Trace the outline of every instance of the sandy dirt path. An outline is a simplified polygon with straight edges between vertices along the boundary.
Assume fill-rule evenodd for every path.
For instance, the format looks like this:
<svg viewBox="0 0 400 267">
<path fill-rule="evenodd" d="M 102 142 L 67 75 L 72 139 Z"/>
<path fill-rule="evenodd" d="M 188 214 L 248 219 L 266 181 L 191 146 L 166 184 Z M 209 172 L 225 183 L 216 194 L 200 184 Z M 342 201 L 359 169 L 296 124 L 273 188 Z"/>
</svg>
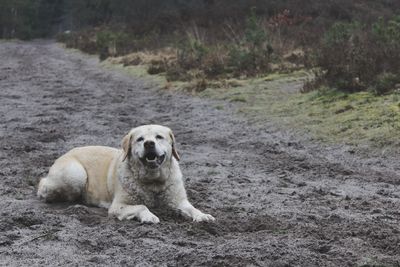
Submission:
<svg viewBox="0 0 400 267">
<path fill-rule="evenodd" d="M 400 266 L 400 185 L 399 164 L 381 159 L 359 159 L 346 149 L 324 147 L 308 142 L 299 141 L 272 127 L 249 122 L 237 115 L 234 105 L 219 111 L 216 102 L 162 91 L 150 87 L 147 83 L 101 67 L 96 59 L 61 47 L 53 42 L 38 41 L 34 42 L 0 42 L 0 266 L 96 266 L 100 265 L 151 266 L 371 266 L 378 263 L 387 266 Z M 181 164 L 190 200 L 201 209 L 214 215 L 218 221 L 207 224 L 195 224 L 175 213 L 162 210 L 153 211 L 162 221 L 157 225 L 142 225 L 135 221 L 120 221 L 107 217 L 107 210 L 74 204 L 45 205 L 35 198 L 35 187 L 40 177 L 45 175 L 55 158 L 74 147 L 85 145 L 105 145 L 118 147 L 122 137 L 131 127 L 150 123 L 165 124 L 175 131 L 182 158 Z"/>
</svg>

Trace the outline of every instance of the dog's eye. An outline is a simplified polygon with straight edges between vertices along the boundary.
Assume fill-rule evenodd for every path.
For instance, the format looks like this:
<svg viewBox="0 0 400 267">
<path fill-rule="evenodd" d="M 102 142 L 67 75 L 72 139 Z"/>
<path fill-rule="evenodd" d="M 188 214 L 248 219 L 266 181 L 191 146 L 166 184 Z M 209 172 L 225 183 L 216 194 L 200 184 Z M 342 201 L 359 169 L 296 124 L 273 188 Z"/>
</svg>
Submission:
<svg viewBox="0 0 400 267">
<path fill-rule="evenodd" d="M 136 139 L 136 142 L 140 142 L 144 140 L 144 138 L 142 137 L 138 137 L 140 138 Z"/>
<path fill-rule="evenodd" d="M 164 139 L 164 137 L 160 135 L 156 135 L 156 139 L 161 139 L 159 140 Z"/>
</svg>

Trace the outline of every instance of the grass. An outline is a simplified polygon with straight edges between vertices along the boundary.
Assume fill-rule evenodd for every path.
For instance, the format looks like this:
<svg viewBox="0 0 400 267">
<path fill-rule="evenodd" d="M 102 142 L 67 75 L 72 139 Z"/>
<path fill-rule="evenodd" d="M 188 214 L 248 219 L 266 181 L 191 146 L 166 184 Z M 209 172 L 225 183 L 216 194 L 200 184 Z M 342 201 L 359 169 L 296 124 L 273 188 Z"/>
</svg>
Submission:
<svg viewBox="0 0 400 267">
<path fill-rule="evenodd" d="M 207 89 L 199 94 L 203 96 L 236 102 L 240 105 L 240 111 L 251 116 L 272 121 L 284 127 L 304 130 L 313 137 L 322 141 L 336 143 L 344 143 L 354 145 L 366 145 L 377 148 L 399 147 L 400 123 L 400 93 L 395 93 L 381 96 L 377 96 L 369 92 L 362 92 L 350 94 L 327 89 L 323 89 L 304 94 L 300 93 L 298 89 L 308 76 L 305 71 L 299 71 L 292 74 L 274 74 L 261 78 L 245 81 L 242 86 L 217 90 L 213 89 Z"/>
<path fill-rule="evenodd" d="M 156 85 L 162 85 L 166 83 L 166 79 L 162 76 L 158 75 L 149 75 L 147 71 L 147 66 L 145 65 L 127 66 L 123 66 L 123 64 L 114 64 L 108 61 L 102 61 L 102 66 L 108 69 L 114 69 L 125 72 L 126 73 L 131 76 L 145 79 L 151 83 L 153 83 Z"/>
<path fill-rule="evenodd" d="M 164 75 L 148 75 L 146 66 L 142 65 L 123 67 L 123 65 L 114 65 L 110 63 L 103 63 L 108 67 L 115 66 L 136 77 L 144 77 L 169 90 L 184 91 L 203 97 L 235 102 L 239 107 L 239 111 L 249 116 L 274 122 L 282 127 L 289 128 L 306 132 L 314 138 L 322 141 L 334 143 L 344 143 L 352 145 L 368 145 L 369 147 L 383 149 L 400 147 L 400 98 L 399 92 L 381 96 L 377 96 L 370 92 L 345 93 L 324 88 L 320 90 L 307 93 L 300 93 L 299 91 L 304 81 L 310 78 L 310 74 L 303 70 L 290 73 L 276 73 L 265 76 L 247 80 L 231 79 L 216 81 L 207 81 L 205 90 L 199 91 L 193 89 L 196 82 L 167 82 Z M 224 109 L 221 105 L 216 109 Z"/>
<path fill-rule="evenodd" d="M 303 99 L 292 101 L 305 113 L 296 117 L 308 124 L 310 124 L 307 128 L 318 135 L 334 141 L 338 139 L 351 144 L 367 143 L 376 147 L 383 147 L 393 145 L 399 146 L 398 134 L 400 133 L 400 108 L 398 98 L 394 95 L 376 96 L 368 92 L 364 92 L 349 94 L 340 93 L 333 91 L 326 92 L 328 93 L 315 92 L 307 94 Z M 314 117 L 319 123 L 312 123 Z M 308 110 L 304 109 L 305 105 L 309 107 Z"/>
</svg>

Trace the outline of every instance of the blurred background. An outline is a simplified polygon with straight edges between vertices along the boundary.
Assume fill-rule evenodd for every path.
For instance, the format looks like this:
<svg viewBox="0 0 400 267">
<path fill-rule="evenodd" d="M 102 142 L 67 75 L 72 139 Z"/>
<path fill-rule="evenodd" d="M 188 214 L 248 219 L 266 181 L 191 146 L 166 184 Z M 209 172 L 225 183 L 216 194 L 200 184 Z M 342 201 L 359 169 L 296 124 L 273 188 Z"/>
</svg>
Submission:
<svg viewBox="0 0 400 267">
<path fill-rule="evenodd" d="M 77 48 L 87 53 L 99 55 L 100 59 L 125 66 L 144 66 L 146 74 L 163 76 L 167 89 L 185 83 L 185 90 L 195 93 L 216 89 L 210 95 L 222 88 L 232 91 L 236 88 L 235 97 L 223 96 L 233 101 L 256 105 L 267 114 L 283 118 L 292 126 L 301 122 L 299 126 L 324 137 L 334 134 L 349 143 L 361 139 L 380 145 L 399 144 L 394 136 L 400 132 L 399 114 L 400 82 L 400 0 L 313 0 L 309 1 L 287 0 L 219 0 L 6 0 L 0 0 L 0 33 L 2 38 L 27 40 L 37 38 L 53 38 L 71 48 Z M 300 88 L 301 95 L 287 94 L 267 95 L 265 88 L 271 88 L 274 84 L 266 84 L 282 76 L 264 77 L 276 73 L 289 75 L 291 79 L 283 81 L 287 86 L 280 86 L 283 92 L 295 91 L 289 88 Z M 262 85 L 249 87 L 248 79 L 263 78 Z M 256 104 L 256 100 L 269 98 L 263 102 Z M 254 100 L 251 95 L 261 96 Z M 294 79 L 299 82 L 293 86 Z"/>
</svg>

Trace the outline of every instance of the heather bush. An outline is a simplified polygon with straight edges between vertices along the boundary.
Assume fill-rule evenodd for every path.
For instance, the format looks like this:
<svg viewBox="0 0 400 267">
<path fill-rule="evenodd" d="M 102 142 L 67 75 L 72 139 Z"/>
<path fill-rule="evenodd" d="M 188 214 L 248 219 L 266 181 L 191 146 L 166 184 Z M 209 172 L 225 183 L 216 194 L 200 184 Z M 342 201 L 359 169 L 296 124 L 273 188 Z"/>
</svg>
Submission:
<svg viewBox="0 0 400 267">
<path fill-rule="evenodd" d="M 342 22 L 334 24 L 326 33 L 323 38 L 316 57 L 316 65 L 320 70 L 319 81 L 324 80 L 326 84 L 337 89 L 350 92 L 365 90 L 371 90 L 377 94 L 382 94 L 391 91 L 400 80 L 400 18 L 396 17 L 387 21 L 380 19 L 371 25 L 363 24 L 359 22 L 344 23 Z"/>
<path fill-rule="evenodd" d="M 370 87 L 372 91 L 376 94 L 382 94 L 386 93 L 395 89 L 396 85 L 396 84 L 400 83 L 400 76 L 399 74 L 387 73 L 385 72 L 378 75 L 377 76 L 374 80 Z"/>
<path fill-rule="evenodd" d="M 97 48 L 96 39 L 92 31 L 84 30 L 86 31 L 74 32 L 67 31 L 59 34 L 56 36 L 57 40 L 57 41 L 65 43 L 66 47 L 69 48 L 75 48 L 90 54 L 95 54 L 98 52 Z"/>
<path fill-rule="evenodd" d="M 127 33 L 123 32 L 114 31 L 108 30 L 105 30 L 97 32 L 96 37 L 96 41 L 97 49 L 100 54 L 100 59 L 103 60 L 110 56 L 115 56 L 122 55 L 128 53 L 131 45 L 131 41 L 130 37 Z"/>
<path fill-rule="evenodd" d="M 256 16 L 254 11 L 252 11 L 246 22 L 246 26 L 241 33 L 234 33 L 234 37 L 235 41 L 231 43 L 214 44 L 206 40 L 205 34 L 200 34 L 200 30 L 195 25 L 192 30 L 187 30 L 187 38 L 178 46 L 177 53 L 177 63 L 169 66 L 169 70 L 166 75 L 171 79 L 176 79 L 184 77 L 186 79 L 192 75 L 187 75 L 188 72 L 198 71 L 202 74 L 195 75 L 195 78 L 204 77 L 211 79 L 217 78 L 221 76 L 253 76 L 260 73 L 268 72 L 273 50 L 269 42 L 266 31 L 261 20 Z M 183 75 L 176 75 L 180 71 L 187 72 Z"/>
<path fill-rule="evenodd" d="M 200 66 L 204 57 L 208 54 L 209 48 L 205 45 L 204 41 L 197 36 L 191 34 L 187 34 L 187 39 L 182 42 L 182 43 L 178 45 L 177 54 L 177 64 L 181 66 L 182 68 L 187 69 L 191 69 L 196 68 Z"/>
<path fill-rule="evenodd" d="M 267 72 L 273 50 L 268 38 L 267 33 L 260 19 L 255 14 L 254 10 L 252 10 L 251 15 L 248 17 L 244 33 L 244 37 L 236 44 L 230 48 L 229 55 L 229 66 L 234 74 L 239 75 L 247 74 L 253 75 L 262 72 Z"/>
</svg>

